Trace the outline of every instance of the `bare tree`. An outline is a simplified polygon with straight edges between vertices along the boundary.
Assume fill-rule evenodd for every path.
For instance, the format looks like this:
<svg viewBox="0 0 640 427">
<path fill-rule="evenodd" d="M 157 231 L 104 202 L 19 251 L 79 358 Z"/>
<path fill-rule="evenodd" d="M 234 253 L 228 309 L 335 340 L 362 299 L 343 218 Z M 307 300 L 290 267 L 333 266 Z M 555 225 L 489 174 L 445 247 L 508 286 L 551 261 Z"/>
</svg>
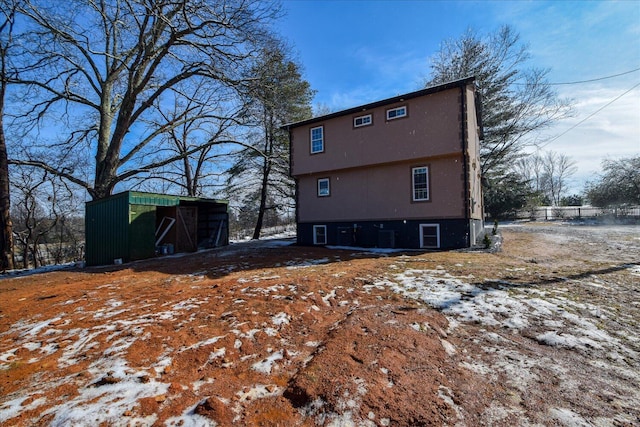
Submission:
<svg viewBox="0 0 640 427">
<path fill-rule="evenodd" d="M 167 103 L 158 109 L 159 121 L 180 123 L 165 132 L 161 137 L 154 156 L 159 159 L 166 157 L 180 157 L 179 161 L 167 165 L 152 172 L 149 176 L 144 178 L 145 186 L 155 188 L 160 181 L 164 191 L 175 188 L 181 195 L 198 196 L 216 194 L 222 185 L 219 181 L 224 169 L 218 164 L 231 155 L 228 149 L 220 149 L 219 144 L 210 144 L 218 141 L 222 143 L 238 139 L 237 133 L 233 130 L 243 122 L 242 109 L 237 105 L 237 92 L 231 91 L 224 85 L 208 81 L 189 82 L 188 89 L 176 88 L 172 104 Z"/>
<path fill-rule="evenodd" d="M 57 177 L 45 171 L 24 167 L 18 167 L 12 170 L 13 179 L 14 197 L 15 201 L 12 214 L 15 219 L 14 231 L 22 260 L 23 268 L 38 267 L 45 264 L 48 260 L 48 244 L 52 243 L 51 232 L 58 226 L 63 215 L 62 207 L 73 195 L 72 191 Z M 43 249 L 47 249 L 47 253 L 43 253 Z"/>
<path fill-rule="evenodd" d="M 502 175 L 523 151 L 524 147 L 537 144 L 537 131 L 547 127 L 556 121 L 567 116 L 569 109 L 568 101 L 559 99 L 546 80 L 548 70 L 526 68 L 526 63 L 529 57 L 528 47 L 520 41 L 519 35 L 509 26 L 504 26 L 496 32 L 484 38 L 470 30 L 457 39 L 445 41 L 431 61 L 432 78 L 427 82 L 428 85 L 439 84 L 466 77 L 475 77 L 481 99 L 482 119 L 484 130 L 484 140 L 481 145 L 482 171 L 484 175 Z"/>
<path fill-rule="evenodd" d="M 14 268 L 14 248 L 11 215 L 10 186 L 7 147 L 5 132 L 4 128 L 5 102 L 10 73 L 9 52 L 13 42 L 13 29 L 17 4 L 10 0 L 0 0 L 0 7 L 0 271 Z"/>
<path fill-rule="evenodd" d="M 543 188 L 546 194 L 554 206 L 561 206 L 561 200 L 566 194 L 569 180 L 576 170 L 575 161 L 571 160 L 567 155 L 548 150 L 542 157 L 544 173 L 543 180 Z"/>
<path fill-rule="evenodd" d="M 530 197 L 536 198 L 535 203 L 531 202 L 536 205 L 542 203 L 556 206 L 560 206 L 563 198 L 566 194 L 570 178 L 572 177 L 576 170 L 575 161 L 565 154 L 559 153 L 552 151 L 538 152 L 523 156 L 513 165 L 512 170 L 528 184 Z"/>
<path fill-rule="evenodd" d="M 269 35 L 268 25 L 279 13 L 278 4 L 263 1 L 167 0 L 69 0 L 63 5 L 46 0 L 26 0 L 26 6 L 20 9 L 24 29 L 30 37 L 20 60 L 24 67 L 16 82 L 22 85 L 25 98 L 34 101 L 21 115 L 27 118 L 28 129 L 36 130 L 47 117 L 56 117 L 60 126 L 48 121 L 49 131 L 53 128 L 63 137 L 54 145 L 58 158 L 54 164 L 47 162 L 43 154 L 51 151 L 52 143 L 30 152 L 29 157 L 13 159 L 12 163 L 34 166 L 85 188 L 94 199 L 108 196 L 118 183 L 186 158 L 210 146 L 232 141 L 208 140 L 185 151 L 158 157 L 159 142 L 163 136 L 185 123 L 184 116 L 161 116 L 164 105 L 174 102 L 178 87 L 184 88 L 188 82 L 206 83 L 210 81 L 231 86 L 239 84 L 245 64 Z M 78 164 L 78 152 L 86 157 Z M 93 165 L 89 173 L 82 165 Z M 184 93 L 196 99 L 196 93 Z"/>
<path fill-rule="evenodd" d="M 536 153 L 523 155 L 513 165 L 513 170 L 525 180 L 530 186 L 532 191 L 537 193 L 543 191 L 543 177 L 544 173 L 543 160 L 542 156 L 537 151 Z"/>
</svg>

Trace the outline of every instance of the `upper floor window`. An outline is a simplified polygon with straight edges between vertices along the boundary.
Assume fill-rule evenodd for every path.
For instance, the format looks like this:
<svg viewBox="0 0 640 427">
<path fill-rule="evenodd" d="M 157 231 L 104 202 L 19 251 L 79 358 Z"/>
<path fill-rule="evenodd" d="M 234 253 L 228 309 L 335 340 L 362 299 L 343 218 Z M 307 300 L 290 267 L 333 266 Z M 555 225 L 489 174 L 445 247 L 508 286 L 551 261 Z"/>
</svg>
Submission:
<svg viewBox="0 0 640 427">
<path fill-rule="evenodd" d="M 310 132 L 311 140 L 311 154 L 319 153 L 324 151 L 324 137 L 323 126 L 318 126 L 320 127 L 311 128 Z"/>
<path fill-rule="evenodd" d="M 406 117 L 407 115 L 407 107 L 405 106 L 389 109 L 386 112 L 386 116 L 387 120 L 398 119 L 396 118 Z"/>
<path fill-rule="evenodd" d="M 429 199 L 428 166 L 423 166 L 421 167 L 416 167 L 412 169 L 412 185 L 413 201 L 428 201 Z"/>
<path fill-rule="evenodd" d="M 322 178 L 317 180 L 317 186 L 318 190 L 317 193 L 319 197 L 325 197 L 330 195 L 330 182 L 329 178 Z"/>
<path fill-rule="evenodd" d="M 357 117 L 354 118 L 354 127 L 360 127 L 370 125 L 372 124 L 372 115 L 370 114 L 369 114 Z"/>
</svg>

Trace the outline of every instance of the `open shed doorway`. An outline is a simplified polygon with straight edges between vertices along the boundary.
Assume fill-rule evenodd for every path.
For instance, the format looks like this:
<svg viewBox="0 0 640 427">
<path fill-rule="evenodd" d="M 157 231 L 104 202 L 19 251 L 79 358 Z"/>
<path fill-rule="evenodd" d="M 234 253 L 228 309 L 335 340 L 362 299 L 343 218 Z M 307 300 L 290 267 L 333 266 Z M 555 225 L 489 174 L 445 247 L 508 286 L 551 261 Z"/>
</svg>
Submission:
<svg viewBox="0 0 640 427">
<path fill-rule="evenodd" d="M 169 206 L 171 207 L 158 207 L 156 210 L 156 242 L 155 246 L 158 248 L 166 248 L 163 253 L 184 252 L 192 252 L 197 250 L 197 207 Z"/>
<path fill-rule="evenodd" d="M 177 206 L 157 207 L 156 212 L 156 247 L 159 253 L 165 254 L 196 251 L 200 248 L 210 248 L 228 245 L 228 217 L 225 205 L 223 209 L 216 205 L 198 202 L 183 201 Z"/>
</svg>

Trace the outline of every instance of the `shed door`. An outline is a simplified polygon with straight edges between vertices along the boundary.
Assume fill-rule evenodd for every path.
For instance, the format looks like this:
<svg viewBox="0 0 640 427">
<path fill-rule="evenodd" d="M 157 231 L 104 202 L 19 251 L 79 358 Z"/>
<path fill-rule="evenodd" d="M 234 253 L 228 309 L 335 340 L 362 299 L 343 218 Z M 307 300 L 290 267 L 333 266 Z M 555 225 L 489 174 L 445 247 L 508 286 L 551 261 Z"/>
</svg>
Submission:
<svg viewBox="0 0 640 427">
<path fill-rule="evenodd" d="M 197 207 L 177 207 L 176 230 L 176 252 L 182 252 L 197 251 Z"/>
</svg>

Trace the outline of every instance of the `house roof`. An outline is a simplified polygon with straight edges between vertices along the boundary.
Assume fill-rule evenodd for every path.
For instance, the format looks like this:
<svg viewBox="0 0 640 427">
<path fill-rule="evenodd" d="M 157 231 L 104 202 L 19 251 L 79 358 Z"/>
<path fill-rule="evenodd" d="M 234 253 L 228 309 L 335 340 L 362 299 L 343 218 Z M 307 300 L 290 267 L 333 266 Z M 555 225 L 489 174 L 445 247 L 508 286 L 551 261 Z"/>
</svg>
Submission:
<svg viewBox="0 0 640 427">
<path fill-rule="evenodd" d="M 404 94 L 371 103 L 324 115 L 305 120 L 284 125 L 280 128 L 287 130 L 315 123 L 324 121 L 338 117 L 365 111 L 382 106 L 395 103 L 422 96 L 458 87 L 464 86 L 474 81 L 476 77 L 469 77 L 430 87 L 417 91 Z"/>
</svg>

